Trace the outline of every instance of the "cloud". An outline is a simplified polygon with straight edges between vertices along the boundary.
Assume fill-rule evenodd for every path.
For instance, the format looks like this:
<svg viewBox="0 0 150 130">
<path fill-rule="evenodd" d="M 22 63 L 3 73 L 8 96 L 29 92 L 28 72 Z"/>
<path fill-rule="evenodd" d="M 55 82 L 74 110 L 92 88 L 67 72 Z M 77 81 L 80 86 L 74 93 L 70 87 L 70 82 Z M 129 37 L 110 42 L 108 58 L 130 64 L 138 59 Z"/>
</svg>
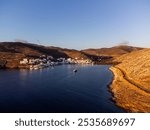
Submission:
<svg viewBox="0 0 150 130">
<path fill-rule="evenodd" d="M 16 42 L 27 43 L 29 42 L 26 40 L 20 39 L 18 38 L 13 40 Z"/>
<path fill-rule="evenodd" d="M 126 41 L 119 43 L 118 46 L 126 46 L 130 44 L 128 41 Z"/>
</svg>

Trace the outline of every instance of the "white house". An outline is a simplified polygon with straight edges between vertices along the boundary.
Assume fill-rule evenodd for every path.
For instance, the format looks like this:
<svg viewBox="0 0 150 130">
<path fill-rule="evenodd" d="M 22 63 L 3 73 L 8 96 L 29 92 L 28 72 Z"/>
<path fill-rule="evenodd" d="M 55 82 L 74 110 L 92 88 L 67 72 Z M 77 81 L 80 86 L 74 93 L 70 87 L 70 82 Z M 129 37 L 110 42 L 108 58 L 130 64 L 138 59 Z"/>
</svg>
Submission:
<svg viewBox="0 0 150 130">
<path fill-rule="evenodd" d="M 20 64 L 28 64 L 28 60 L 29 59 L 25 58 L 21 61 L 20 60 Z"/>
</svg>

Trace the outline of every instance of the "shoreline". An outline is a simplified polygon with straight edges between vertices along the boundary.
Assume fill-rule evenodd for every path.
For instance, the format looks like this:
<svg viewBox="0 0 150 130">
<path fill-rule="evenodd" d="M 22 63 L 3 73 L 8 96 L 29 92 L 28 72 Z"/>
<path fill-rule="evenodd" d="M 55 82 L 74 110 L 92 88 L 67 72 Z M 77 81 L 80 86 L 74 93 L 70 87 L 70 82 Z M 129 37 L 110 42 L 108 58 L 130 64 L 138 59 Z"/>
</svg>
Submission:
<svg viewBox="0 0 150 130">
<path fill-rule="evenodd" d="M 111 82 L 107 85 L 107 91 L 111 94 L 111 98 L 108 100 L 111 100 L 114 104 L 115 105 L 124 111 L 124 113 L 125 113 L 129 112 L 124 108 L 118 105 L 117 104 L 116 100 L 114 98 L 114 93 L 112 91 L 110 86 L 112 85 L 114 78 L 114 73 L 109 69 L 113 66 L 110 66 L 108 69 L 112 74 Z"/>
<path fill-rule="evenodd" d="M 148 90 L 143 87 L 138 83 L 134 82 L 131 78 L 127 76 L 126 72 L 123 71 L 118 65 L 112 64 L 110 65 L 113 65 L 108 68 L 112 74 L 112 78 L 111 82 L 108 85 L 108 90 L 111 94 L 111 96 L 110 100 L 112 100 L 114 104 L 122 109 L 126 112 L 150 112 L 150 90 Z"/>
<path fill-rule="evenodd" d="M 124 109 L 128 112 L 150 112 L 150 92 L 149 90 L 145 90 L 142 86 L 141 87 L 138 83 L 131 81 L 129 77 L 127 77 L 125 73 L 121 71 L 121 69 L 115 66 L 111 66 L 109 69 L 113 74 L 113 78 L 111 84 L 109 85 L 109 89 L 112 94 L 112 99 L 115 103 L 118 106 Z"/>
</svg>

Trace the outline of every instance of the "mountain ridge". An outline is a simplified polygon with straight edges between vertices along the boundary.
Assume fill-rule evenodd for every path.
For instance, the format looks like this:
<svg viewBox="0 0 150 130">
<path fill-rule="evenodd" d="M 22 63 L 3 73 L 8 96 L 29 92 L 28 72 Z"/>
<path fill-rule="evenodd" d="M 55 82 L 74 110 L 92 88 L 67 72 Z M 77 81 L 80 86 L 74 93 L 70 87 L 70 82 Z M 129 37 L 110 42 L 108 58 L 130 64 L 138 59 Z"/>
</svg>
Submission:
<svg viewBox="0 0 150 130">
<path fill-rule="evenodd" d="M 18 64 L 19 64 L 19 60 L 26 57 L 30 58 L 30 57 L 34 58 L 39 57 L 42 55 L 49 55 L 55 57 L 53 58 L 58 58 L 62 57 L 65 58 L 69 58 L 76 59 L 74 58 L 81 59 L 89 59 L 95 61 L 96 63 L 107 64 L 107 63 L 110 64 L 113 62 L 113 58 L 124 54 L 129 53 L 136 50 L 143 49 L 141 48 L 133 47 L 129 46 L 125 46 L 115 47 L 104 49 L 105 48 L 99 49 L 95 49 L 93 54 L 86 50 L 79 50 L 63 48 L 59 47 L 49 46 L 45 46 L 32 43 L 14 42 L 0 42 L 0 61 L 7 61 L 6 67 L 7 65 L 8 69 L 9 67 L 13 68 L 17 68 Z M 99 55 L 96 54 L 98 50 L 99 54 Z M 98 60 L 101 59 L 101 62 Z M 130 51 L 127 51 L 128 50 Z"/>
</svg>

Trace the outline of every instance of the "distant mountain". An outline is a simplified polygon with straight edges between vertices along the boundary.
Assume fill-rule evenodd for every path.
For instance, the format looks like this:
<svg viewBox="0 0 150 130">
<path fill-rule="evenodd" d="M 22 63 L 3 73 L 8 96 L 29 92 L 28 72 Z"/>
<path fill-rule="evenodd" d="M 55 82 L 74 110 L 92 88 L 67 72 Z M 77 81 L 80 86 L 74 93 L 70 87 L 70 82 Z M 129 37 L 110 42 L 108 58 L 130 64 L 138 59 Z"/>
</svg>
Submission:
<svg viewBox="0 0 150 130">
<path fill-rule="evenodd" d="M 100 56 L 104 55 L 105 56 L 113 56 L 114 57 L 119 56 L 124 54 L 129 53 L 136 50 L 140 50 L 144 48 L 135 47 L 124 45 L 118 45 L 120 46 L 110 47 L 112 48 L 107 48 L 93 49 L 86 49 L 81 51 L 87 54 L 95 55 Z"/>
</svg>

